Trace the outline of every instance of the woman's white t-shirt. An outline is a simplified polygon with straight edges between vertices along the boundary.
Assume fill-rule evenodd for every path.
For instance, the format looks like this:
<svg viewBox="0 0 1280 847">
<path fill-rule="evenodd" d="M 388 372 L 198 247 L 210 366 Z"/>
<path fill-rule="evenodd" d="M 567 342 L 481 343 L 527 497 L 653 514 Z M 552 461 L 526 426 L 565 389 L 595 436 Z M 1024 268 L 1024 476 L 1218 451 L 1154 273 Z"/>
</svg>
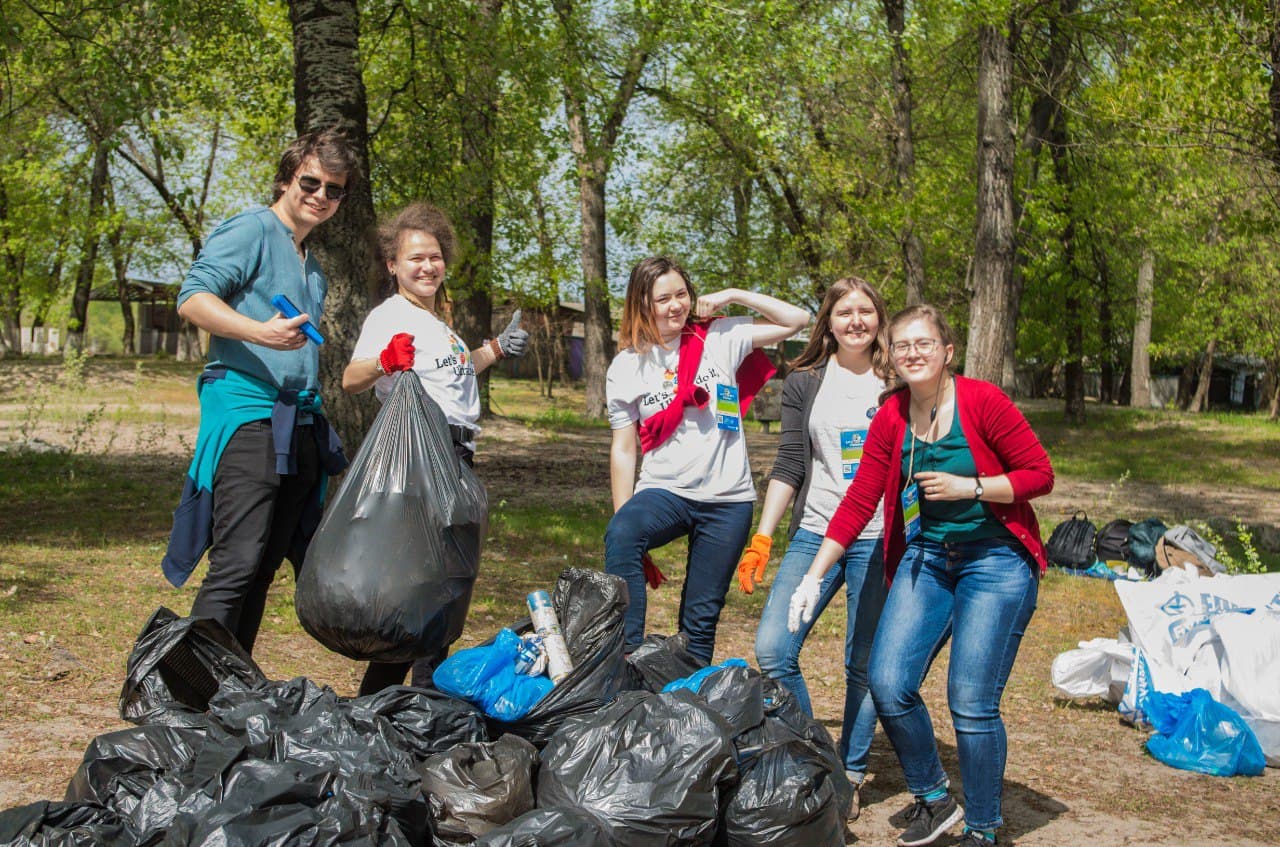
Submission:
<svg viewBox="0 0 1280 847">
<path fill-rule="evenodd" d="M 718 318 L 709 325 L 695 382 L 711 396 L 705 407 L 686 406 L 679 426 L 665 442 L 644 454 L 635 491 L 658 487 L 694 501 L 750 502 L 756 495 L 750 472 L 740 414 L 737 430 L 719 428 L 717 414 L 717 386 L 725 386 L 737 390 L 736 371 L 753 349 L 753 319 L 749 317 Z M 629 347 L 616 355 L 607 373 L 607 394 L 610 425 L 615 430 L 646 420 L 672 403 L 677 389 L 678 350 L 655 346 L 642 355 Z"/>
<path fill-rule="evenodd" d="M 853 479 L 871 421 L 878 407 L 878 398 L 885 385 L 872 369 L 859 375 L 841 367 L 832 356 L 828 361 L 822 382 L 812 404 L 808 421 L 808 433 L 812 446 L 811 476 L 800 527 L 820 535 L 825 535 L 830 520 Z M 860 535 L 860 539 L 877 539 L 883 532 L 883 509 L 878 505 L 872 517 Z"/>
<path fill-rule="evenodd" d="M 450 424 L 475 429 L 480 413 L 479 395 L 474 363 L 469 349 L 451 328 L 429 311 L 416 306 L 397 293 L 373 309 L 366 318 L 352 355 L 352 361 L 378 357 L 395 334 L 408 333 L 414 336 L 415 357 L 412 370 L 419 378 L 428 395 L 440 406 Z M 391 390 L 394 375 L 386 375 L 379 378 L 374 384 L 375 393 L 381 402 Z"/>
</svg>

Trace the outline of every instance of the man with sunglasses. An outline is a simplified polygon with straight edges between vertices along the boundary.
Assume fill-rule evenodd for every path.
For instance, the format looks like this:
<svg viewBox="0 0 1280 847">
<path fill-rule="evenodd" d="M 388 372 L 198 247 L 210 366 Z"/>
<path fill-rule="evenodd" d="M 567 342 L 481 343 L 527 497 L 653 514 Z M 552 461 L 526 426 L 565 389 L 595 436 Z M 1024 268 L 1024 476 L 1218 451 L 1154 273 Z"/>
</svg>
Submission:
<svg viewBox="0 0 1280 847">
<path fill-rule="evenodd" d="M 198 381 L 202 423 L 162 569 L 173 585 L 183 585 L 205 552 L 209 552 L 209 568 L 190 613 L 219 621 L 252 653 L 269 587 L 286 554 L 298 569 L 319 516 L 323 476 L 346 467 L 341 447 L 320 411 L 318 346 L 300 329 L 307 322 L 319 326 L 328 284 L 305 240 L 312 230 L 333 216 L 359 176 L 358 158 L 344 136 L 331 130 L 303 135 L 283 152 L 275 178 L 272 205 L 239 213 L 216 227 L 185 277 L 178 298 L 178 315 L 210 333 L 209 363 Z M 286 296 L 301 313 L 287 318 L 271 303 L 276 294 Z"/>
</svg>

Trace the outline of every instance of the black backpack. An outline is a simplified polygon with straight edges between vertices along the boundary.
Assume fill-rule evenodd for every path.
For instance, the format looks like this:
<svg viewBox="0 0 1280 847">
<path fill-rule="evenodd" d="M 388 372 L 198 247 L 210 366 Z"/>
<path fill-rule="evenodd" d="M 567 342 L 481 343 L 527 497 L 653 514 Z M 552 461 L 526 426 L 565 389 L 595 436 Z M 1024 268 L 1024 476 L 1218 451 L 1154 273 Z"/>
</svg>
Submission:
<svg viewBox="0 0 1280 847">
<path fill-rule="evenodd" d="M 1106 524 L 1098 531 L 1095 543 L 1096 559 L 1103 561 L 1127 561 L 1129 553 L 1129 532 L 1132 522 L 1124 519 L 1116 519 Z"/>
<path fill-rule="evenodd" d="M 1052 533 L 1046 544 L 1046 556 L 1052 564 L 1074 569 L 1086 569 L 1095 562 L 1094 547 L 1097 529 L 1084 512 L 1078 512 L 1072 518 L 1059 524 Z"/>
</svg>

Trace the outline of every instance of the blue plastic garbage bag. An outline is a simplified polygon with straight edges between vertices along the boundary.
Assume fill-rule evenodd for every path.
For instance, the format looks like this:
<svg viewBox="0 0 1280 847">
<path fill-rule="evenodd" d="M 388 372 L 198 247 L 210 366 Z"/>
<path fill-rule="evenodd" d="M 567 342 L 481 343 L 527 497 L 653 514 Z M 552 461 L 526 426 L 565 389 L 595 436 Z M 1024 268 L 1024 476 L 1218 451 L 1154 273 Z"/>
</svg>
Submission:
<svg viewBox="0 0 1280 847">
<path fill-rule="evenodd" d="M 1195 689 L 1184 694 L 1174 695 L 1153 691 L 1148 694 L 1145 711 L 1157 731 L 1147 742 L 1147 749 L 1155 758 L 1172 767 L 1219 776 L 1262 775 L 1265 765 L 1265 758 L 1255 734 L 1235 710 L 1213 699 L 1206 689 Z"/>
<path fill-rule="evenodd" d="M 490 717 L 508 721 L 522 719 L 555 685 L 546 676 L 527 676 L 514 671 L 521 639 L 513 630 L 502 628 L 492 643 L 459 651 L 444 661 L 433 673 L 434 685 L 445 694 L 465 700 L 479 707 Z"/>
<path fill-rule="evenodd" d="M 725 669 L 733 667 L 747 668 L 747 662 L 740 658 L 730 658 L 719 664 L 706 667 L 699 670 L 688 676 L 672 681 L 662 688 L 663 693 L 683 689 L 687 689 L 696 693 L 700 692 L 703 683 L 708 677 Z"/>
</svg>

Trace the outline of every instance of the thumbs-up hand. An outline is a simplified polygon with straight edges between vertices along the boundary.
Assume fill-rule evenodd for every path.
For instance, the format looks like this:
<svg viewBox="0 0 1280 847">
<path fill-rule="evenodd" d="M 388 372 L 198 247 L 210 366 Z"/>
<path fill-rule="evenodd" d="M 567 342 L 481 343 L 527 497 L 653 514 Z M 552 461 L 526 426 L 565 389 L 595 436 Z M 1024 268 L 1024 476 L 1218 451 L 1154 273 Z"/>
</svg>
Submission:
<svg viewBox="0 0 1280 847">
<path fill-rule="evenodd" d="M 497 341 L 504 358 L 523 356 L 527 349 L 529 338 L 529 333 L 521 328 L 521 309 L 516 309 L 506 329 L 498 336 Z"/>
</svg>

